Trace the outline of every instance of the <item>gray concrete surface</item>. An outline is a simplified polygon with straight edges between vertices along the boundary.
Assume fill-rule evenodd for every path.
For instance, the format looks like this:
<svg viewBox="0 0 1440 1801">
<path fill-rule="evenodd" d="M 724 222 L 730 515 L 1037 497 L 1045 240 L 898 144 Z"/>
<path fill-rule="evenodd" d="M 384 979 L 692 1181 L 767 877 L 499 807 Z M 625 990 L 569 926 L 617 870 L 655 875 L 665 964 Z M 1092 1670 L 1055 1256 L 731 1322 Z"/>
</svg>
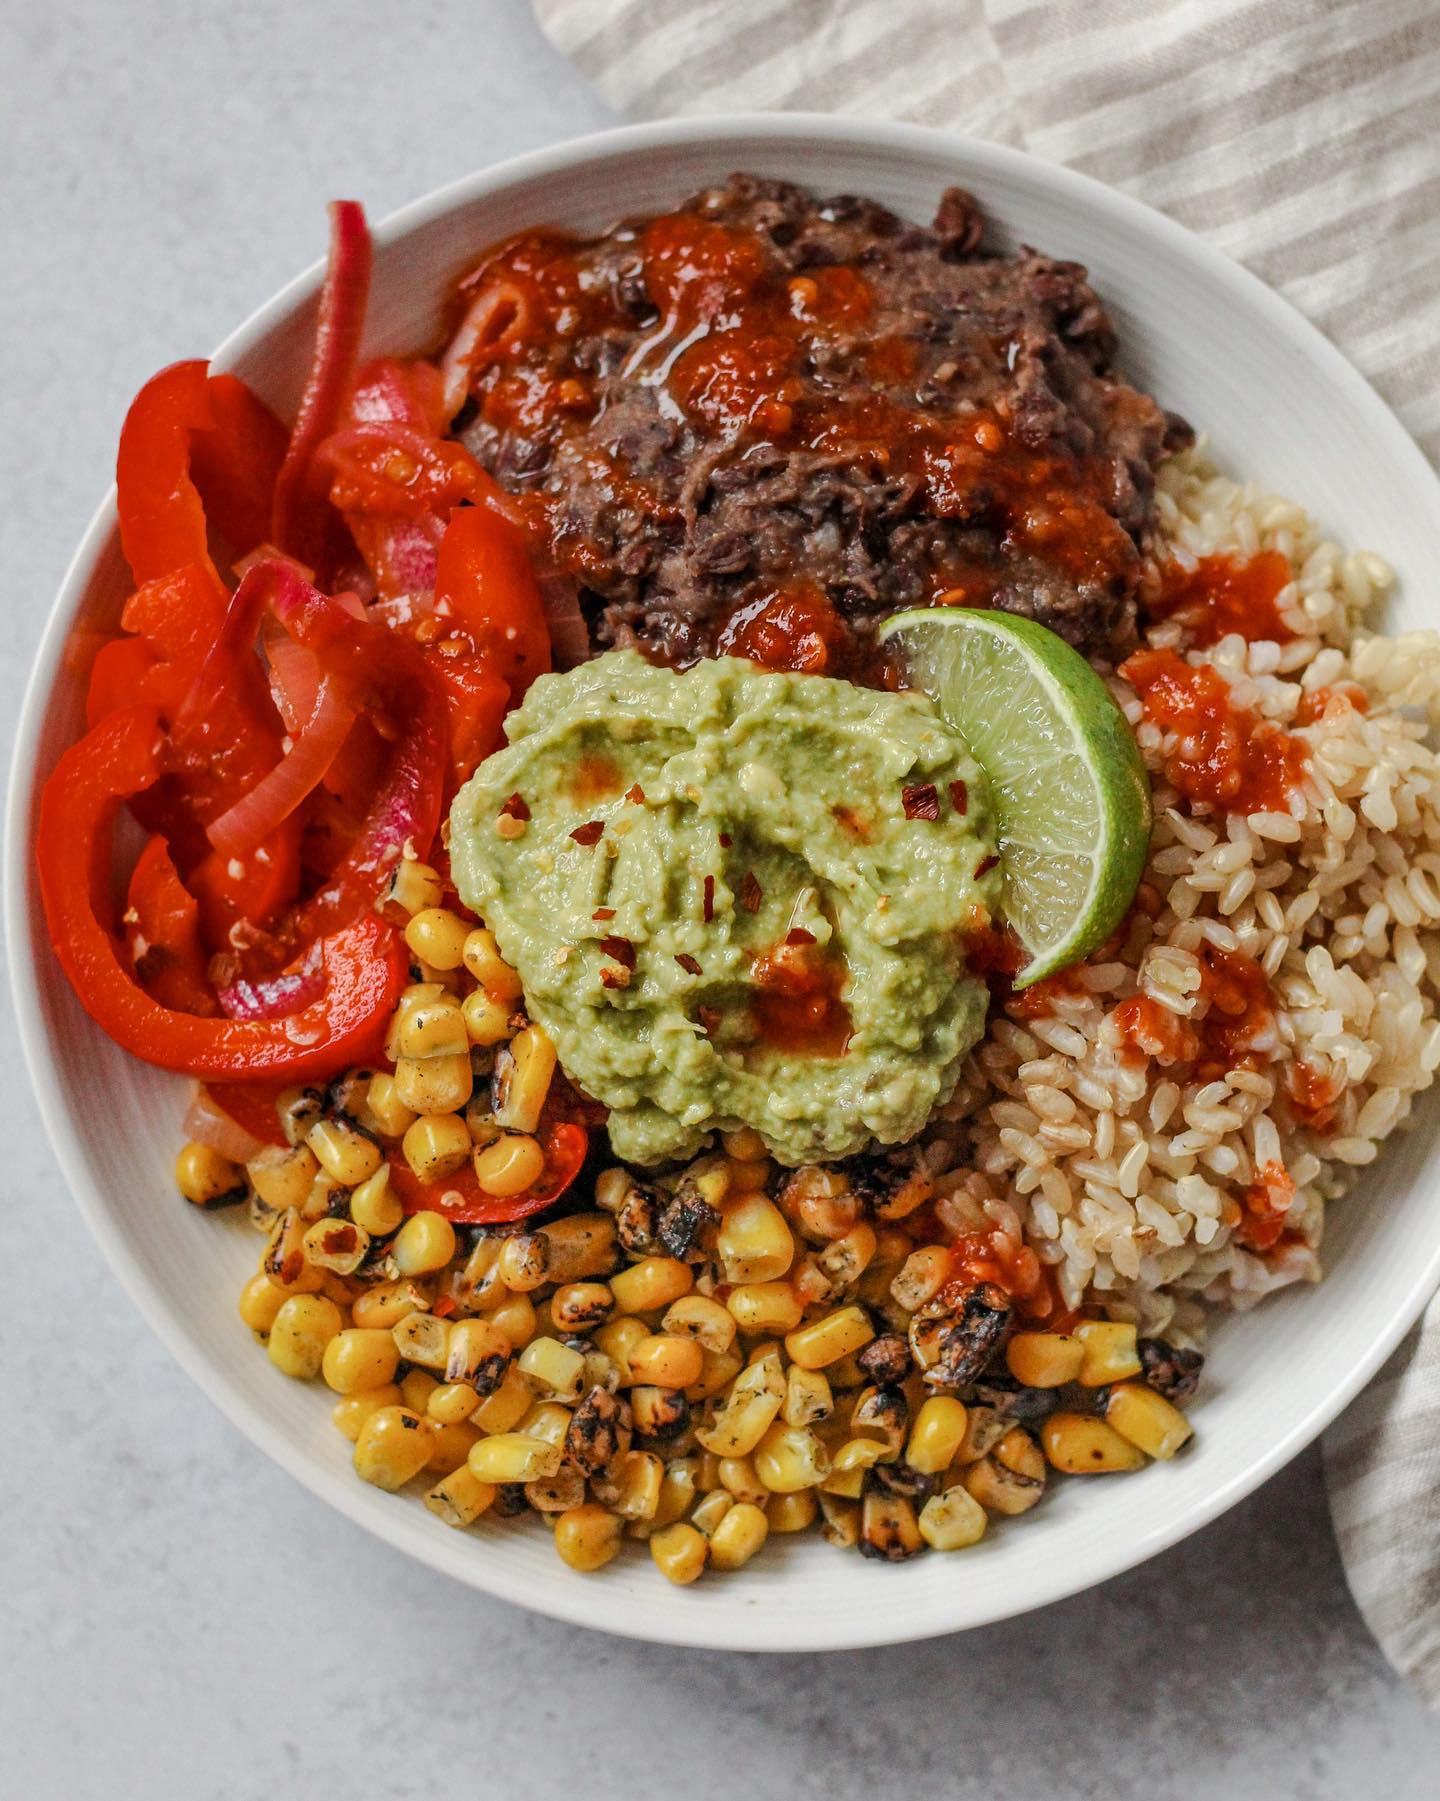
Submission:
<svg viewBox="0 0 1440 1801">
<path fill-rule="evenodd" d="M 328 1801 L 333 1795 L 660 1798 L 1014 1797 L 1320 1801 L 1359 1792 L 1412 1801 L 1436 1795 L 1440 1727 L 1390 1675 L 1347 1598 L 1312 1453 L 1202 1535 L 1127 1577 L 1046 1612 L 963 1637 L 885 1651 L 783 1660 L 653 1649 L 568 1629 L 478 1597 L 406 1562 L 337 1518 L 254 1452 L 171 1364 L 99 1262 L 37 1134 L 7 1015 L 0 1067 L 0 1269 L 0 1794 L 12 1801 Z M 0 11 L 0 268 L 0 568 L 0 715 L 11 717 L 55 582 L 108 475 L 122 410 L 142 379 L 175 356 L 201 353 L 319 248 L 326 196 L 355 192 L 377 213 L 475 165 L 605 123 L 603 109 L 539 38 L 523 0 L 266 0 L 169 6 L 154 0 L 9 0 Z"/>
</svg>

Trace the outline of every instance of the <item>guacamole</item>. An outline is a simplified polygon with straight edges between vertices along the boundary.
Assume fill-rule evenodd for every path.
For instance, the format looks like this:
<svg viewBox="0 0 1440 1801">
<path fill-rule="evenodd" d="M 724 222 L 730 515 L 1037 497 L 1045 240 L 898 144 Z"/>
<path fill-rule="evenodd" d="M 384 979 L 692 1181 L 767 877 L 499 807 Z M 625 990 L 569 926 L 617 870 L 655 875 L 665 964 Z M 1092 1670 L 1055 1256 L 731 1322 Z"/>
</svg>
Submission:
<svg viewBox="0 0 1440 1801">
<path fill-rule="evenodd" d="M 487 759 L 453 803 L 450 846 L 454 878 L 463 901 L 486 921 L 523 980 L 528 1010 L 553 1038 L 562 1066 L 580 1087 L 610 1108 L 609 1133 L 618 1156 L 643 1165 L 694 1154 L 710 1130 L 753 1126 L 783 1164 L 832 1159 L 914 1135 L 955 1086 L 961 1061 L 983 1029 L 988 994 L 965 964 L 966 932 L 994 916 L 1000 893 L 985 780 L 961 742 L 922 696 L 867 690 L 828 677 L 768 672 L 740 659 L 707 660 L 682 673 L 654 666 L 632 651 L 618 651 L 536 682 L 506 723 L 510 744 Z"/>
</svg>

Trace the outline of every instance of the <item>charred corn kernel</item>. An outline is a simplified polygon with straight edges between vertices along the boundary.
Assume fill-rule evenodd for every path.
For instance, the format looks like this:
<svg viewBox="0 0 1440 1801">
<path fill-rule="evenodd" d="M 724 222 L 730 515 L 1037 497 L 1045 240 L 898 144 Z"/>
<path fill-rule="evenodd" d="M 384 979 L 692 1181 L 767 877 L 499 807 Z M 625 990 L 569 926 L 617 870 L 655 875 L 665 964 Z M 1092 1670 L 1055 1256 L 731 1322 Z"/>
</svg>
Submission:
<svg viewBox="0 0 1440 1801">
<path fill-rule="evenodd" d="M 763 1193 L 751 1192 L 729 1205 L 723 1213 L 715 1246 L 727 1280 L 732 1283 L 761 1283 L 783 1276 L 791 1266 L 795 1250 L 793 1234 L 780 1211 Z"/>
<path fill-rule="evenodd" d="M 785 1399 L 782 1405 L 782 1417 L 788 1426 L 805 1427 L 830 1416 L 833 1411 L 833 1396 L 828 1379 L 822 1371 L 793 1365 L 787 1370 Z"/>
<path fill-rule="evenodd" d="M 1082 1321 L 1074 1330 L 1084 1349 L 1078 1380 L 1083 1386 L 1098 1387 L 1140 1374 L 1141 1366 L 1137 1346 L 1137 1329 L 1133 1324 L 1105 1321 Z"/>
<path fill-rule="evenodd" d="M 577 1401 L 582 1393 L 584 1375 L 584 1355 L 554 1338 L 542 1336 L 531 1341 L 519 1355 L 516 1367 L 538 1394 Z"/>
<path fill-rule="evenodd" d="M 1011 1430 L 990 1455 L 965 1468 L 961 1486 L 987 1510 L 1011 1516 L 1019 1515 L 1035 1505 L 1043 1495 L 1045 1483 L 1045 1462 L 1038 1448 L 1026 1433 Z"/>
<path fill-rule="evenodd" d="M 935 1474 L 947 1469 L 959 1453 L 967 1429 L 967 1411 L 964 1405 L 952 1396 L 931 1396 L 922 1403 L 916 1414 L 905 1453 L 905 1461 L 914 1469 L 925 1474 Z"/>
<path fill-rule="evenodd" d="M 364 1480 L 389 1491 L 397 1490 L 420 1473 L 428 1461 L 431 1450 L 432 1430 L 421 1416 L 405 1407 L 391 1406 L 377 1409 L 366 1419 L 357 1438 L 353 1460 L 356 1473 Z"/>
<path fill-rule="evenodd" d="M 425 1182 L 442 1180 L 458 1171 L 472 1154 L 471 1139 L 463 1118 L 454 1113 L 421 1114 L 407 1129 L 402 1140 L 402 1150 L 406 1160 L 416 1177 Z"/>
<path fill-rule="evenodd" d="M 469 1525 L 490 1507 L 497 1493 L 495 1486 L 476 1477 L 466 1464 L 462 1464 L 436 1483 L 424 1496 L 425 1506 L 448 1525 L 459 1528 Z"/>
<path fill-rule="evenodd" d="M 431 866 L 410 856 L 401 860 L 396 866 L 387 889 L 385 898 L 412 915 L 425 909 L 439 907 L 444 895 L 444 884 L 437 871 Z"/>
<path fill-rule="evenodd" d="M 874 1256 L 876 1248 L 876 1232 L 867 1221 L 859 1221 L 842 1236 L 822 1246 L 815 1254 L 815 1264 L 836 1292 L 843 1292 L 858 1283 Z"/>
<path fill-rule="evenodd" d="M 683 1390 L 640 1384 L 630 1388 L 629 1397 L 635 1431 L 639 1436 L 668 1441 L 673 1440 L 685 1431 L 690 1421 L 689 1403 Z"/>
<path fill-rule="evenodd" d="M 511 1342 L 490 1318 L 466 1318 L 454 1322 L 449 1331 L 445 1372 L 447 1382 L 470 1384 L 487 1393 L 491 1392 L 499 1382 L 511 1356 Z"/>
<path fill-rule="evenodd" d="M 564 1462 L 554 1476 L 524 1484 L 525 1498 L 532 1509 L 543 1514 L 558 1514 L 582 1503 L 586 1494 L 586 1481 L 583 1473 L 574 1466 Z"/>
<path fill-rule="evenodd" d="M 534 1401 L 533 1390 L 512 1364 L 493 1393 L 484 1399 L 471 1415 L 472 1422 L 491 1433 L 504 1433 L 512 1431 L 530 1410 Z"/>
<path fill-rule="evenodd" d="M 818 1506 L 815 1490 L 807 1489 L 774 1495 L 767 1509 L 768 1530 L 775 1533 L 795 1533 L 808 1529 L 817 1518 Z"/>
<path fill-rule="evenodd" d="M 518 973 L 502 956 L 493 933 L 484 927 L 476 927 L 469 932 L 463 948 L 463 960 L 466 969 L 479 986 L 502 1001 L 515 1002 L 522 996 L 522 984 Z"/>
<path fill-rule="evenodd" d="M 732 1497 L 724 1490 L 715 1490 L 704 1494 L 697 1500 L 690 1513 L 691 1523 L 708 1538 L 712 1536 L 719 1523 L 735 1503 Z"/>
<path fill-rule="evenodd" d="M 447 971 L 459 968 L 463 963 L 466 945 L 471 929 L 468 923 L 455 913 L 443 907 L 431 906 L 414 913 L 405 928 L 404 936 L 407 946 L 420 958 L 435 969 Z"/>
<path fill-rule="evenodd" d="M 239 1313 L 245 1324 L 253 1331 L 262 1335 L 268 1333 L 287 1298 L 285 1292 L 262 1272 L 250 1277 L 241 1292 L 239 1303 Z"/>
<path fill-rule="evenodd" d="M 325 1106 L 325 1095 L 322 1089 L 310 1087 L 296 1087 L 283 1090 L 275 1101 L 276 1116 L 287 1143 L 294 1147 L 302 1143 L 309 1129 L 323 1114 Z"/>
<path fill-rule="evenodd" d="M 921 1510 L 918 1522 L 919 1534 L 931 1548 L 940 1551 L 951 1551 L 969 1547 L 983 1537 L 988 1524 L 988 1516 L 984 1508 L 963 1485 L 958 1484 L 928 1498 Z"/>
<path fill-rule="evenodd" d="M 323 1347 L 322 1374 L 327 1385 L 338 1394 L 348 1395 L 375 1389 L 393 1382 L 398 1367 L 399 1355 L 391 1334 L 382 1330 L 349 1328 L 340 1331 Z"/>
<path fill-rule="evenodd" d="M 366 1099 L 367 1123 L 386 1137 L 400 1138 L 416 1116 L 416 1112 L 401 1100 L 394 1076 L 388 1072 L 379 1072 L 372 1078 Z"/>
<path fill-rule="evenodd" d="M 614 1314 L 615 1302 L 610 1286 L 599 1282 L 565 1283 L 550 1299 L 551 1315 L 557 1327 L 568 1332 L 585 1332 L 604 1323 Z"/>
<path fill-rule="evenodd" d="M 724 1571 L 737 1570 L 753 1558 L 764 1545 L 770 1529 L 766 1513 L 754 1502 L 738 1501 L 726 1509 L 722 1517 L 709 1533 L 709 1561 L 714 1568 Z"/>
<path fill-rule="evenodd" d="M 474 1173 L 480 1186 L 487 1194 L 502 1198 L 517 1195 L 534 1186 L 544 1173 L 544 1152 L 535 1138 L 519 1134 L 504 1134 L 492 1143 L 473 1151 Z"/>
<path fill-rule="evenodd" d="M 423 1416 L 427 1415 L 429 1399 L 439 1385 L 435 1376 L 425 1369 L 417 1367 L 408 1370 L 400 1383 L 403 1404 L 412 1411 Z"/>
<path fill-rule="evenodd" d="M 870 1386 L 860 1391 L 851 1410 L 850 1429 L 853 1437 L 870 1439 L 880 1443 L 888 1457 L 897 1457 L 904 1443 L 908 1419 L 908 1404 L 902 1390 Z"/>
<path fill-rule="evenodd" d="M 724 1491 L 735 1500 L 763 1504 L 771 1492 L 762 1481 L 750 1456 L 719 1458 L 717 1471 L 719 1482 Z"/>
<path fill-rule="evenodd" d="M 625 1314 L 645 1313 L 665 1308 L 691 1290 L 694 1279 L 692 1268 L 677 1259 L 660 1256 L 649 1256 L 613 1274 L 609 1282 L 617 1306 Z"/>
<path fill-rule="evenodd" d="M 977 1405 L 968 1408 L 965 1432 L 956 1460 L 962 1464 L 971 1463 L 988 1454 L 1005 1435 L 1009 1428 L 1004 1417 L 991 1408 Z"/>
<path fill-rule="evenodd" d="M 817 1496 L 822 1520 L 822 1535 L 826 1542 L 840 1549 L 850 1549 L 858 1545 L 861 1528 L 861 1509 L 855 1501 L 830 1494 L 822 1490 Z"/>
<path fill-rule="evenodd" d="M 501 1278 L 499 1266 L 502 1242 L 494 1237 L 482 1236 L 476 1240 L 460 1272 L 456 1291 L 467 1298 L 471 1306 L 481 1309 L 497 1306 L 509 1297 L 510 1292 Z"/>
<path fill-rule="evenodd" d="M 1006 1347 L 1006 1359 L 1010 1373 L 1025 1386 L 1043 1388 L 1060 1387 L 1079 1379 L 1086 1353 L 1083 1340 L 1070 1334 L 1033 1332 L 1019 1332 L 1011 1338 Z"/>
<path fill-rule="evenodd" d="M 890 1284 L 890 1295 L 899 1306 L 912 1312 L 934 1297 L 951 1277 L 953 1260 L 948 1246 L 929 1245 L 911 1252 Z"/>
<path fill-rule="evenodd" d="M 403 1406 L 403 1395 L 398 1385 L 390 1383 L 372 1390 L 342 1397 L 333 1407 L 331 1417 L 338 1429 L 353 1442 L 357 1440 L 365 1424 L 373 1414 L 383 1408 Z"/>
<path fill-rule="evenodd" d="M 431 1370 L 445 1370 L 448 1359 L 448 1341 L 451 1328 L 448 1323 L 432 1314 L 415 1312 L 404 1316 L 391 1330 L 391 1338 L 399 1356 L 407 1362 Z"/>
<path fill-rule="evenodd" d="M 726 1299 L 726 1305 L 742 1332 L 749 1333 L 788 1333 L 798 1327 L 803 1317 L 803 1304 L 790 1283 L 776 1280 L 762 1283 L 743 1284 L 732 1288 Z"/>
<path fill-rule="evenodd" d="M 651 1335 L 644 1321 L 628 1316 L 609 1320 L 594 1331 L 593 1339 L 600 1351 L 609 1358 L 615 1367 L 621 1386 L 630 1386 L 632 1379 L 629 1360 L 631 1350 Z"/>
<path fill-rule="evenodd" d="M 468 1420 L 480 1403 L 480 1394 L 469 1382 L 447 1381 L 436 1387 L 429 1396 L 426 1406 L 426 1417 L 438 1425 L 454 1425 Z"/>
<path fill-rule="evenodd" d="M 661 1484 L 660 1494 L 652 1524 L 657 1527 L 663 1527 L 683 1518 L 690 1510 L 696 1498 L 694 1459 L 676 1459 L 666 1465 Z"/>
<path fill-rule="evenodd" d="M 461 1008 L 462 1023 L 469 1042 L 477 1046 L 488 1048 L 499 1045 L 513 1037 L 519 1028 L 512 1004 L 495 997 L 483 990 L 477 989 L 466 996 Z"/>
<path fill-rule="evenodd" d="M 352 1221 L 339 1218 L 326 1218 L 313 1223 L 304 1234 L 305 1257 L 310 1265 L 347 1276 L 357 1269 L 364 1260 L 370 1245 L 370 1234 Z"/>
<path fill-rule="evenodd" d="M 860 1349 L 874 1338 L 874 1329 L 867 1314 L 859 1306 L 851 1305 L 830 1313 L 821 1319 L 790 1332 L 785 1339 L 785 1348 L 792 1362 L 803 1369 L 816 1370 L 821 1369 Z"/>
<path fill-rule="evenodd" d="M 472 1446 L 468 1454 L 469 1468 L 480 1480 L 494 1483 L 527 1482 L 553 1476 L 561 1465 L 561 1448 L 542 1439 L 515 1432 L 508 1432 L 482 1438 Z"/>
<path fill-rule="evenodd" d="M 326 1347 L 343 1326 L 339 1307 L 321 1294 L 291 1296 L 283 1302 L 270 1328 L 267 1347 L 270 1360 L 284 1373 L 297 1380 L 311 1380 L 320 1374 Z"/>
<path fill-rule="evenodd" d="M 866 1472 L 885 1457 L 885 1448 L 874 1439 L 851 1439 L 842 1444 L 833 1454 L 829 1473 L 821 1482 L 826 1493 L 857 1500 L 863 1492 Z"/>
<path fill-rule="evenodd" d="M 924 1542 L 921 1536 L 913 1507 L 907 1499 L 872 1487 L 863 1496 L 861 1507 L 860 1548 L 872 1555 L 891 1561 L 901 1561 L 919 1552 Z"/>
<path fill-rule="evenodd" d="M 443 1475 L 465 1465 L 470 1449 L 482 1438 L 479 1429 L 465 1421 L 446 1423 L 437 1422 L 429 1414 L 427 1405 L 426 1418 L 431 1430 L 432 1447 L 426 1468 Z"/>
<path fill-rule="evenodd" d="M 352 1221 L 373 1237 L 387 1236 L 399 1228 L 405 1217 L 401 1204 L 390 1186 L 388 1168 L 383 1167 L 351 1192 L 350 1209 Z"/>
<path fill-rule="evenodd" d="M 807 1239 L 818 1244 L 838 1238 L 854 1226 L 860 1207 L 848 1179 L 841 1172 L 810 1165 L 798 1169 L 787 1180 L 780 1196 L 780 1204 L 787 1217 Z"/>
<path fill-rule="evenodd" d="M 696 1436 L 700 1444 L 720 1457 L 743 1457 L 752 1452 L 776 1417 L 784 1398 L 785 1384 L 776 1359 L 769 1359 L 747 1367 L 735 1380 L 725 1404 L 709 1427 L 697 1428 Z"/>
<path fill-rule="evenodd" d="M 175 1163 L 175 1179 L 180 1193 L 185 1200 L 202 1207 L 214 1206 L 226 1201 L 243 1199 L 246 1187 L 245 1175 L 240 1166 L 207 1145 L 189 1141 L 181 1150 Z"/>
<path fill-rule="evenodd" d="M 437 1212 L 426 1210 L 410 1215 L 394 1239 L 393 1250 L 396 1266 L 403 1276 L 419 1276 L 445 1267 L 455 1255 L 456 1239 L 454 1228 L 449 1219 Z"/>
<path fill-rule="evenodd" d="M 600 1569 L 617 1555 L 623 1544 L 624 1522 L 605 1508 L 592 1501 L 564 1511 L 555 1522 L 555 1544 L 562 1561 L 575 1570 L 588 1573 Z"/>
<path fill-rule="evenodd" d="M 546 1282 L 550 1255 L 548 1241 L 539 1232 L 521 1232 L 504 1240 L 499 1260 L 500 1275 L 507 1288 L 514 1292 L 529 1292 Z"/>
<path fill-rule="evenodd" d="M 398 1099 L 418 1115 L 451 1113 L 464 1108 L 472 1095 L 474 1082 L 470 1055 L 466 1054 L 440 1055 L 419 1059 L 399 1055 L 395 1061 L 395 1086 Z"/>
<path fill-rule="evenodd" d="M 602 1211 L 575 1215 L 543 1225 L 539 1230 L 549 1249 L 547 1280 L 560 1284 L 608 1274 L 615 1260 L 616 1223 Z"/>
<path fill-rule="evenodd" d="M 1107 1422 L 1087 1414 L 1068 1414 L 1061 1412 L 1050 1416 L 1040 1428 L 1040 1440 L 1052 1465 L 1070 1475 L 1105 1475 L 1113 1470 L 1140 1470 L 1146 1455 Z"/>
<path fill-rule="evenodd" d="M 379 1147 L 356 1127 L 344 1119 L 330 1118 L 319 1121 L 307 1134 L 306 1143 L 324 1170 L 338 1186 L 353 1188 L 373 1175 L 381 1166 L 383 1155 Z"/>
<path fill-rule="evenodd" d="M 777 1421 L 766 1432 L 751 1455 L 757 1475 L 768 1490 L 775 1493 L 791 1493 L 818 1485 L 830 1471 L 831 1459 L 822 1442 L 805 1427 L 793 1427 Z"/>
<path fill-rule="evenodd" d="M 428 1311 L 430 1300 L 418 1283 L 406 1278 L 376 1284 L 358 1296 L 352 1305 L 352 1320 L 356 1326 L 389 1329 L 413 1312 Z"/>
<path fill-rule="evenodd" d="M 630 1450 L 617 1457 L 606 1472 L 604 1493 L 608 1505 L 624 1519 L 651 1521 L 657 1508 L 664 1474 L 664 1463 L 653 1453 Z"/>
<path fill-rule="evenodd" d="M 1111 1389 L 1105 1412 L 1106 1421 L 1124 1438 L 1152 1458 L 1168 1461 L 1193 1435 L 1193 1428 L 1185 1415 L 1155 1390 L 1140 1382 L 1125 1382 Z"/>
<path fill-rule="evenodd" d="M 266 1145 L 244 1168 L 253 1190 L 267 1206 L 276 1211 L 301 1207 L 307 1198 L 320 1166 L 307 1144 L 294 1146 Z"/>
<path fill-rule="evenodd" d="M 654 1531 L 649 1540 L 650 1553 L 656 1565 L 670 1582 L 683 1586 L 694 1582 L 702 1574 L 709 1552 L 709 1545 L 704 1535 L 688 1524 L 678 1521 Z"/>
<path fill-rule="evenodd" d="M 727 1351 L 734 1342 L 737 1329 L 735 1319 L 723 1305 L 711 1298 L 690 1292 L 673 1302 L 664 1315 L 663 1324 L 665 1331 L 672 1335 L 693 1338 L 706 1350 L 716 1352 Z"/>
<path fill-rule="evenodd" d="M 556 1064 L 555 1048 L 542 1028 L 531 1023 L 497 1053 L 492 1087 L 493 1112 L 498 1123 L 508 1130 L 526 1134 L 533 1133 L 538 1125 Z"/>
<path fill-rule="evenodd" d="M 629 1354 L 629 1367 L 633 1382 L 669 1389 L 685 1389 L 700 1379 L 703 1367 L 703 1353 L 698 1342 L 692 1339 L 664 1334 L 650 1335 L 634 1346 Z"/>
</svg>

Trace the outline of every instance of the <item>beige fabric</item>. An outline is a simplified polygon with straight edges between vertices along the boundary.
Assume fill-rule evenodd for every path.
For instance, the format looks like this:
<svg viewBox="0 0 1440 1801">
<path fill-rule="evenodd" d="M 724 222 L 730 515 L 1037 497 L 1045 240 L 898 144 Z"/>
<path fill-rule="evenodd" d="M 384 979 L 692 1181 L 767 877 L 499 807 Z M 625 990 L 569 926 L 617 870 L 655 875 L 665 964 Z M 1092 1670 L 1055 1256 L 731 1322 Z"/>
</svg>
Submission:
<svg viewBox="0 0 1440 1801">
<path fill-rule="evenodd" d="M 533 0 L 543 27 L 620 110 L 642 115 L 769 109 L 834 110 L 949 126 L 1066 162 L 1158 206 L 1251 267 L 1325 329 L 1386 396 L 1435 461 L 1440 461 L 1440 0 Z M 1327 1465 L 1337 1533 L 1356 1600 L 1393 1663 L 1440 1705 L 1440 1299 L 1419 1329 L 1327 1438 Z"/>
</svg>

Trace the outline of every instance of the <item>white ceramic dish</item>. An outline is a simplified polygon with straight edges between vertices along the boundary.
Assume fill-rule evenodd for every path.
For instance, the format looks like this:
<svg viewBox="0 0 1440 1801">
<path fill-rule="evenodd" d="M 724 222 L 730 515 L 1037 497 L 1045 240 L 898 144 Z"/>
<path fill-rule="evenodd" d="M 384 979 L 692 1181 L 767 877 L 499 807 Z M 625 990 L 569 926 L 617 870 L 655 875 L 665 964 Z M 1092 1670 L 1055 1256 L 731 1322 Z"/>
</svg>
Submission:
<svg viewBox="0 0 1440 1801">
<path fill-rule="evenodd" d="M 174 1355 L 253 1442 L 350 1519 L 424 1562 L 497 1596 L 584 1625 L 675 1644 L 754 1650 L 818 1650 L 908 1640 L 981 1624 L 1061 1598 L 1142 1561 L 1219 1515 L 1311 1441 L 1379 1366 L 1440 1279 L 1440 1194 L 1431 1118 L 1394 1144 L 1333 1214 L 1328 1279 L 1320 1293 L 1289 1293 L 1217 1330 L 1192 1453 L 1126 1481 L 1062 1483 L 1040 1511 L 964 1553 L 885 1568 L 811 1540 L 776 1542 L 742 1575 L 675 1590 L 638 1554 L 591 1578 L 567 1570 L 538 1526 L 485 1522 L 466 1534 L 447 1530 L 411 1496 L 387 1496 L 352 1476 L 349 1444 L 330 1426 L 327 1391 L 281 1380 L 238 1321 L 234 1299 L 256 1249 L 243 1223 L 213 1221 L 174 1201 L 171 1172 L 186 1086 L 118 1052 L 85 1017 L 49 955 L 32 875 L 31 836 L 37 786 L 80 727 L 82 689 L 65 653 L 77 625 L 113 626 L 126 586 L 110 496 L 100 507 L 63 582 L 34 671 L 19 729 L 8 820 L 5 905 L 20 1026 L 45 1125 L 83 1214 L 119 1276 Z M 1403 577 L 1391 623 L 1434 621 L 1431 585 L 1440 562 L 1440 484 L 1381 400 L 1319 335 L 1258 282 L 1173 223 L 1091 181 L 1012 151 L 921 129 L 831 118 L 782 116 L 650 124 L 557 147 L 464 179 L 380 224 L 369 336 L 373 348 L 412 349 L 432 341 L 444 286 L 480 246 L 538 220 L 595 228 L 622 214 L 659 210 L 734 167 L 787 176 L 823 191 L 861 191 L 923 220 L 947 183 L 969 185 L 1010 235 L 1087 263 L 1119 326 L 1125 362 L 1136 377 L 1209 434 L 1223 461 L 1306 503 L 1341 540 L 1382 550 Z M 318 264 L 245 322 L 217 353 L 284 413 L 295 406 L 309 347 Z"/>
</svg>

